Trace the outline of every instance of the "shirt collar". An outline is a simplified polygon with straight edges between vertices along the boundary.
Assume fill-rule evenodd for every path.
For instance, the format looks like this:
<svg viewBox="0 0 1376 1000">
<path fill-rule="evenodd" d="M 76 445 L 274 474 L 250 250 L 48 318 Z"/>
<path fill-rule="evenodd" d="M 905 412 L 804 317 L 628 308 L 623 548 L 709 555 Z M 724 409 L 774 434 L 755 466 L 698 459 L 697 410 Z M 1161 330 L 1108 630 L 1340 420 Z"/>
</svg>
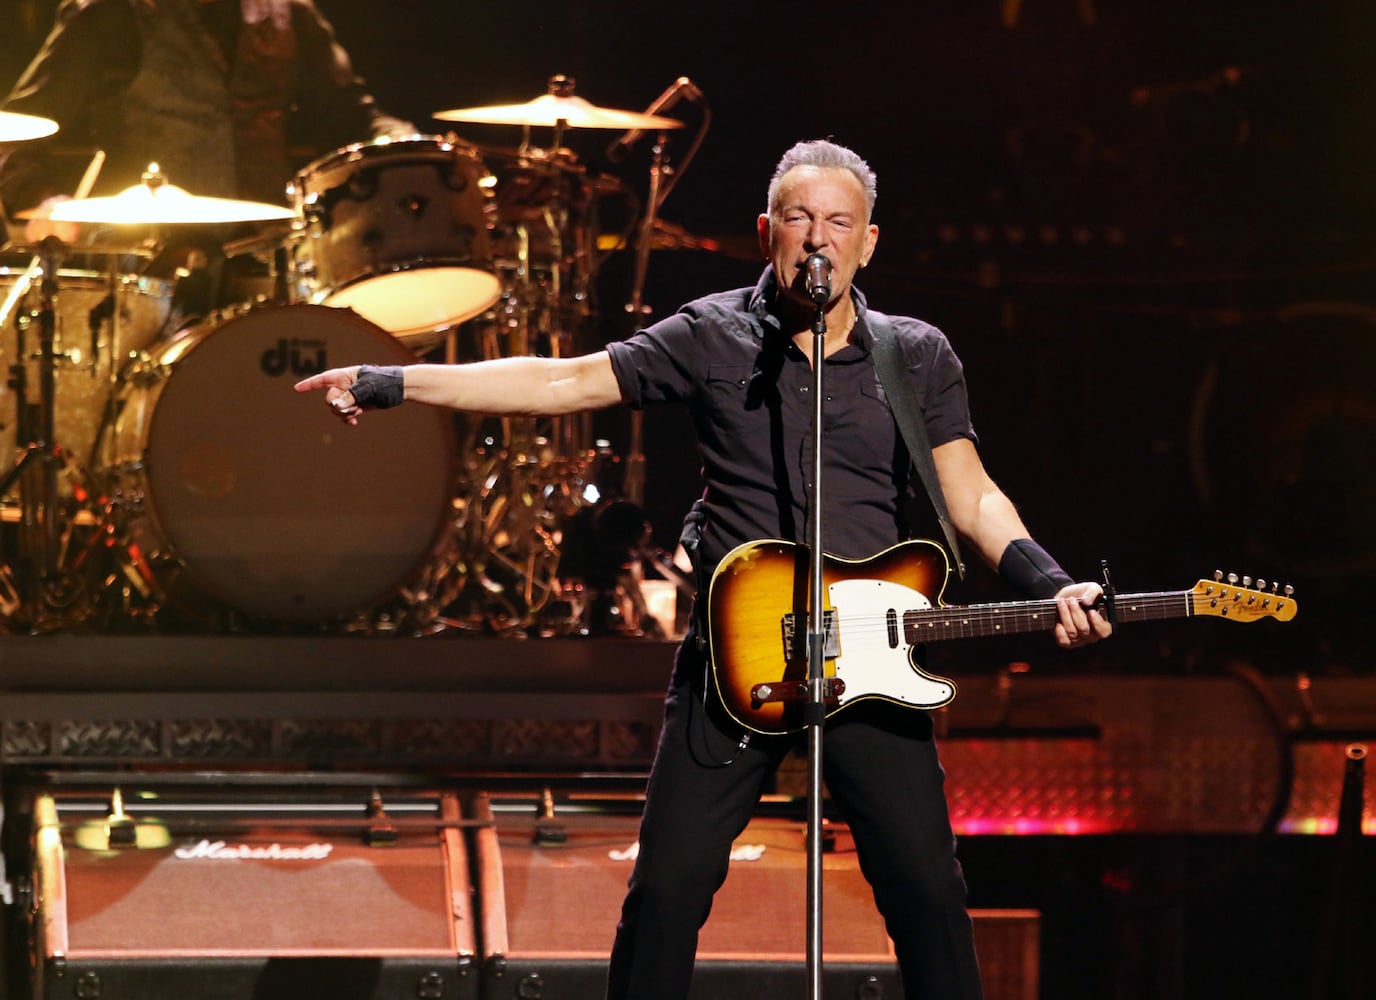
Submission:
<svg viewBox="0 0 1376 1000">
<path fill-rule="evenodd" d="M 771 264 L 766 266 L 751 295 L 748 309 L 762 324 L 766 324 L 777 331 L 782 328 L 773 307 L 778 295 L 778 285 L 776 275 Z M 866 317 L 868 311 L 867 300 L 862 292 L 853 283 L 850 291 L 856 314 L 856 323 L 852 331 L 852 344 L 867 354 L 871 352 L 873 344 Z"/>
</svg>

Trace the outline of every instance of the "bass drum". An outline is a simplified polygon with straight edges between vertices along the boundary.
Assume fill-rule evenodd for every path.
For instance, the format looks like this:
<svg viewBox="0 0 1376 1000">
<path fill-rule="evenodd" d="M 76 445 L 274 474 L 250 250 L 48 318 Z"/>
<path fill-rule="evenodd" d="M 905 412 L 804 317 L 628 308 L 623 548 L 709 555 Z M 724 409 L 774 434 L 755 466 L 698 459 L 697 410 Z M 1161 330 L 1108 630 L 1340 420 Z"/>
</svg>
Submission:
<svg viewBox="0 0 1376 1000">
<path fill-rule="evenodd" d="M 272 621 L 323 623 L 363 611 L 390 597 L 432 555 L 451 506 L 452 430 L 442 409 L 414 405 L 371 415 L 356 427 L 345 426 L 329 413 L 319 393 L 297 394 L 294 381 L 336 365 L 352 363 L 404 364 L 415 356 L 382 330 L 350 311 L 314 305 L 259 306 L 229 317 L 213 317 L 180 333 L 147 362 L 128 371 L 117 393 L 116 419 L 101 448 L 116 498 L 125 497 L 134 513 L 131 536 L 157 564 L 176 567 L 171 579 L 158 583 L 170 597 L 181 597 L 182 587 L 239 611 Z"/>
</svg>

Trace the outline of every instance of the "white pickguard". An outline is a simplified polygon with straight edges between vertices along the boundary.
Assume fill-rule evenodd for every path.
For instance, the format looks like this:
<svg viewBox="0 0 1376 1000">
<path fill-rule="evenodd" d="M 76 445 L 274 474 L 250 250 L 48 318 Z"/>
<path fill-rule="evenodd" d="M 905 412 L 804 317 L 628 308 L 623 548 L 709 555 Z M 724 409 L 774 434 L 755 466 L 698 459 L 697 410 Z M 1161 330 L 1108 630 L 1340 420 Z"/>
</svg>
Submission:
<svg viewBox="0 0 1376 1000">
<path fill-rule="evenodd" d="M 931 609 L 930 600 L 919 592 L 886 580 L 857 579 L 839 581 L 828 586 L 828 594 L 835 616 L 839 653 L 834 661 L 835 675 L 844 681 L 845 689 L 839 698 L 839 706 L 863 696 L 880 696 L 916 708 L 934 707 L 946 704 L 954 697 L 954 689 L 950 682 L 925 677 L 914 668 L 909 657 L 911 646 L 903 639 L 902 616 L 907 611 Z M 892 609 L 898 617 L 898 644 L 890 646 L 890 632 L 886 625 L 887 612 Z"/>
</svg>

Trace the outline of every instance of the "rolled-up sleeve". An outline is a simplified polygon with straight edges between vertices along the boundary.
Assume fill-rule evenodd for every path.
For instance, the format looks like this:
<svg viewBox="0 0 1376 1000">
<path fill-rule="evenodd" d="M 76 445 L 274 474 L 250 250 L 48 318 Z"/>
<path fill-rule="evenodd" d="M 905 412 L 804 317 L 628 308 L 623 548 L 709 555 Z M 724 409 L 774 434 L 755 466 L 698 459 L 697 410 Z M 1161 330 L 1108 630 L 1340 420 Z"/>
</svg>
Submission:
<svg viewBox="0 0 1376 1000">
<path fill-rule="evenodd" d="M 695 338 L 695 324 L 687 313 L 677 313 L 623 340 L 610 343 L 607 348 L 623 399 L 631 407 L 639 409 L 647 405 L 687 399 L 693 395 L 700 380 L 697 372 L 700 365 L 701 349 Z"/>
</svg>

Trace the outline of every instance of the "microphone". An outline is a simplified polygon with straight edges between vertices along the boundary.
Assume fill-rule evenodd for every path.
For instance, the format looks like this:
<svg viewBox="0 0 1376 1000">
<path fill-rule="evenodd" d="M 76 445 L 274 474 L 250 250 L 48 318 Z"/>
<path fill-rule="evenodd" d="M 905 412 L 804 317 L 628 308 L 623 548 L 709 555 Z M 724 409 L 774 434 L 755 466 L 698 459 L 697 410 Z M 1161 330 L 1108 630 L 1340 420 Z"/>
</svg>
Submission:
<svg viewBox="0 0 1376 1000">
<path fill-rule="evenodd" d="M 658 114 L 671 108 L 685 98 L 695 102 L 703 99 L 703 94 L 695 84 L 687 77 L 680 77 L 668 88 L 646 109 L 645 114 Z M 623 161 L 631 149 L 644 134 L 644 129 L 634 128 L 626 131 L 623 135 L 608 146 L 605 152 L 605 159 L 611 163 L 619 163 Z"/>
<path fill-rule="evenodd" d="M 832 262 L 822 253 L 813 253 L 805 260 L 805 285 L 808 298 L 818 307 L 824 306 L 831 296 L 831 282 Z"/>
</svg>

